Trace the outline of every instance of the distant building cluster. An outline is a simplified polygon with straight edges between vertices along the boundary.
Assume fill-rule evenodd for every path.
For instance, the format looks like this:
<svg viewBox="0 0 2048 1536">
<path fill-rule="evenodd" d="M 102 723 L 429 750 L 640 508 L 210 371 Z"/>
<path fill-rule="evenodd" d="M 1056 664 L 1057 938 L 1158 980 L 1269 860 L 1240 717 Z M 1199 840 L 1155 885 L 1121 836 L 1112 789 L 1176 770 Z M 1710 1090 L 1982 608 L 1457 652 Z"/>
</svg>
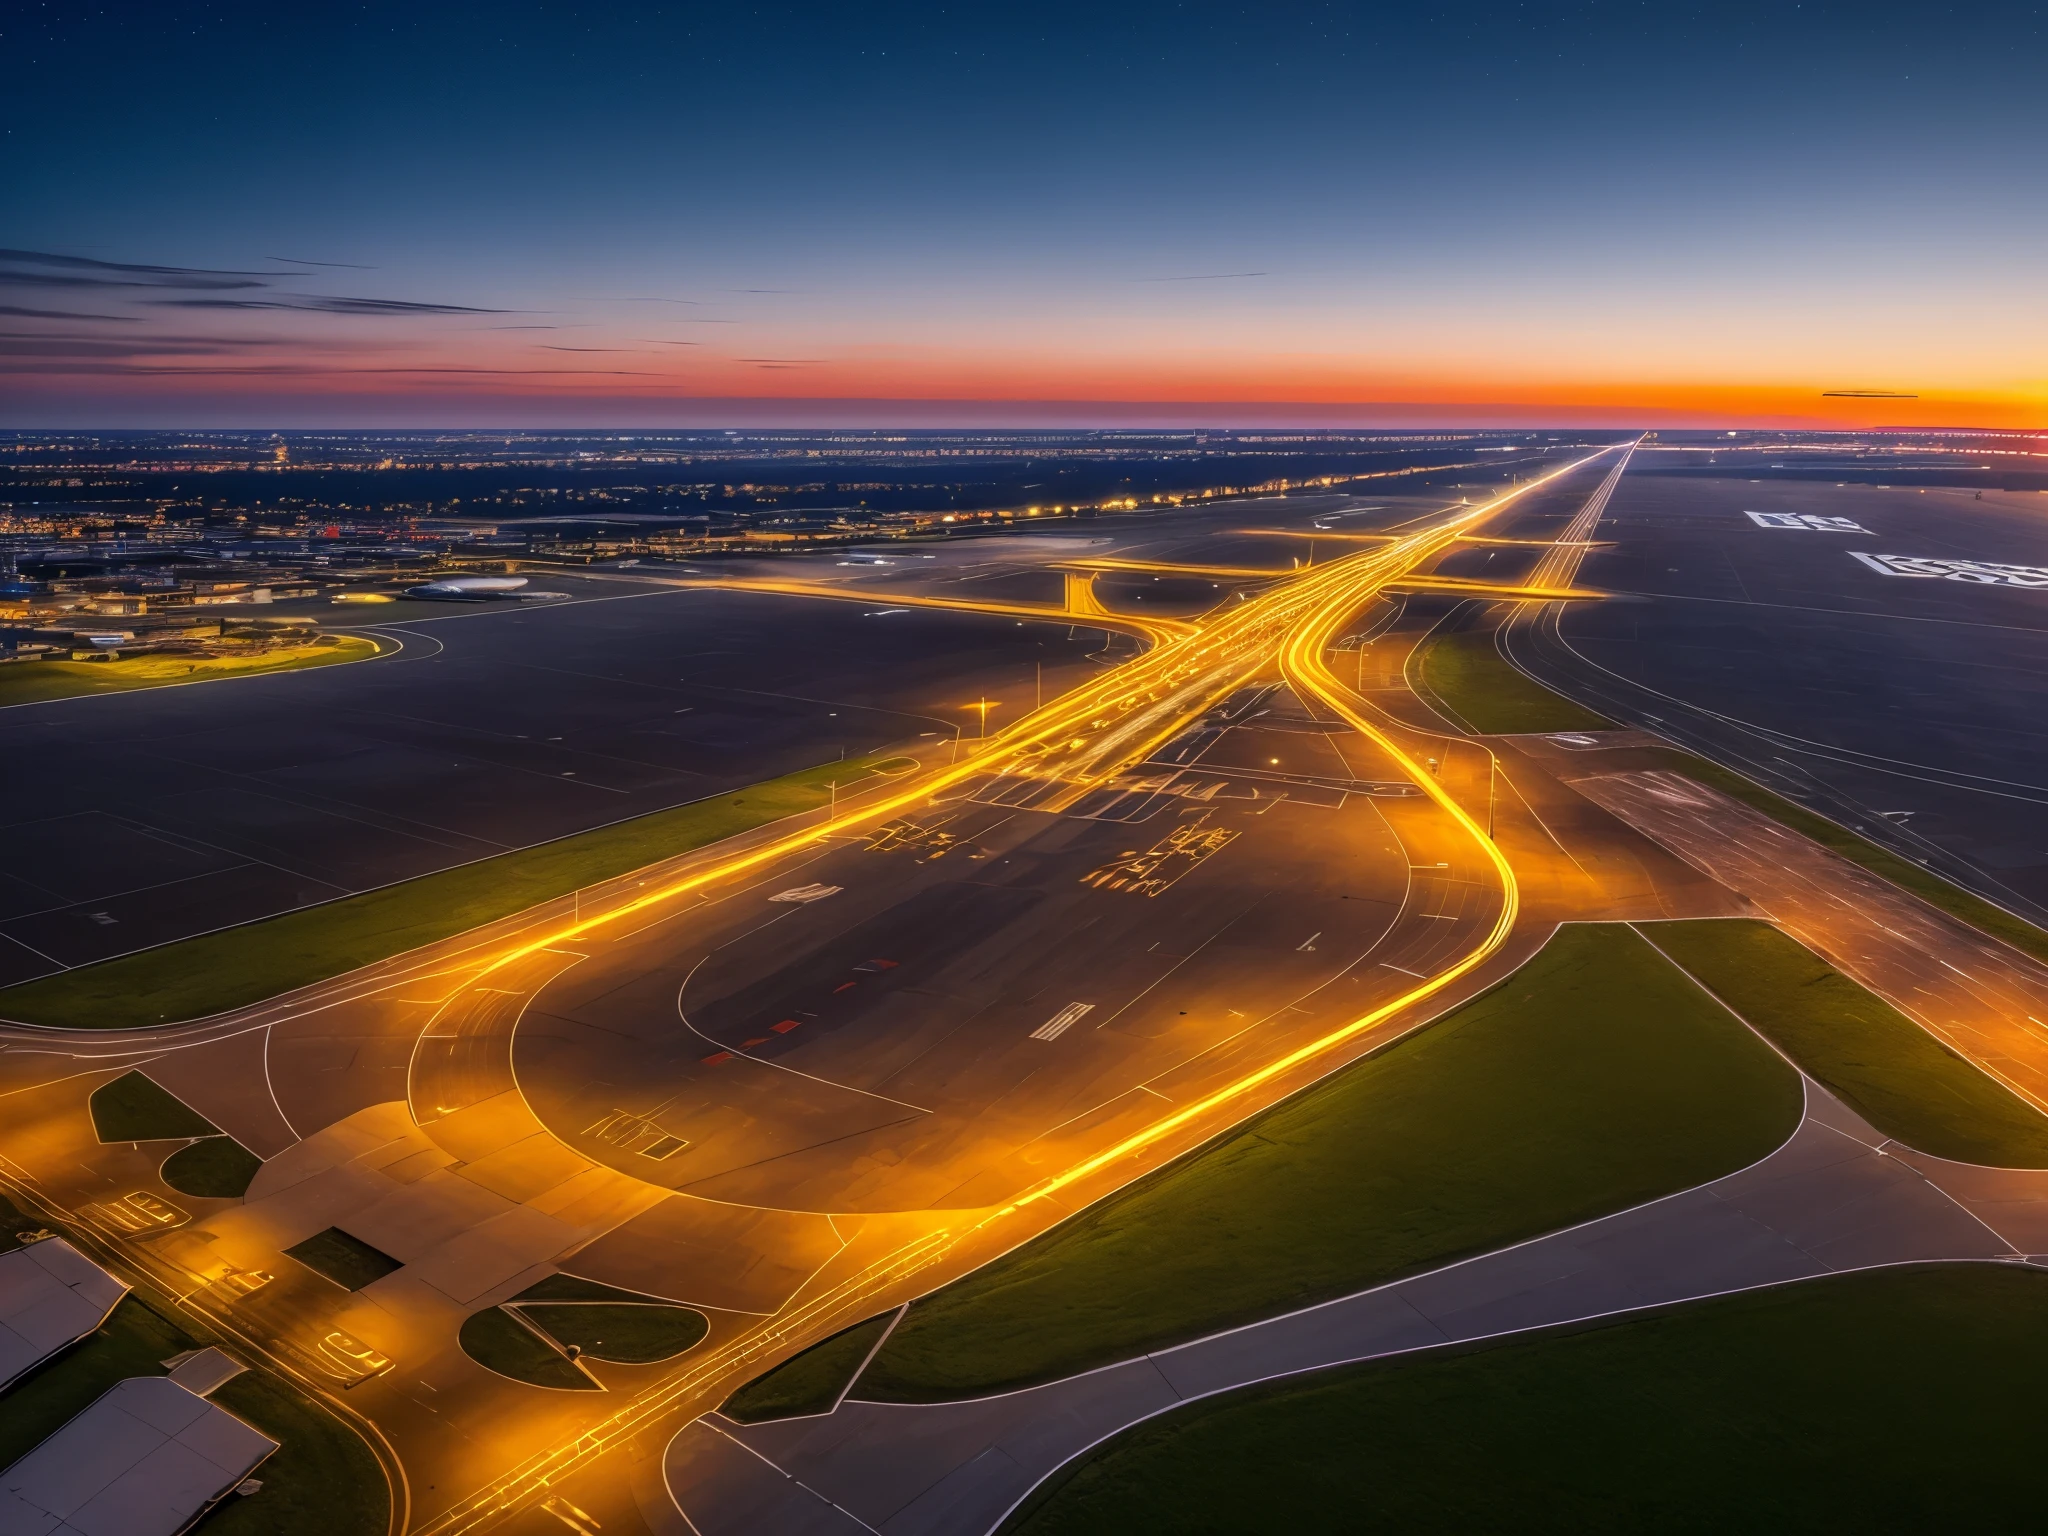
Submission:
<svg viewBox="0 0 2048 1536">
<path fill-rule="evenodd" d="M 0 661 L 83 660 L 154 653 L 219 656 L 318 639 L 305 605 L 447 594 L 432 587 L 447 580 L 629 559 L 683 561 L 786 552 L 880 539 L 960 537 L 1038 521 L 1160 511 L 1215 498 L 1330 489 L 1486 464 L 1556 446 L 1554 434 L 1275 432 L 412 433 L 0 433 Z M 295 604 L 293 619 L 252 611 Z"/>
</svg>

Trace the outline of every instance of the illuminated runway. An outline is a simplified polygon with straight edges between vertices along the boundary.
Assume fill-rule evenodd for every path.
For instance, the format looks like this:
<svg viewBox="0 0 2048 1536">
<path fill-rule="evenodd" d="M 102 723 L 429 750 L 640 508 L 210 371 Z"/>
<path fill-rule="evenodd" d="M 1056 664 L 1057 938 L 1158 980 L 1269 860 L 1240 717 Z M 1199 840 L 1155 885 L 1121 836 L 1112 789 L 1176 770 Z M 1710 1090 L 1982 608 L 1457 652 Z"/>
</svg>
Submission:
<svg viewBox="0 0 2048 1536">
<path fill-rule="evenodd" d="M 1163 615 L 1134 623 L 1156 646 L 957 754 L 944 742 L 914 746 L 901 777 L 856 788 L 831 818 L 802 818 L 224 1020 L 116 1038 L 32 1037 L 88 1058 L 0 1056 L 0 1073 L 47 1109 L 49 1153 L 36 1159 L 59 1205 L 146 1174 L 104 1152 L 88 1184 L 58 1169 L 89 1088 L 133 1060 L 205 1062 L 179 1079 L 229 1129 L 282 1146 L 243 1205 L 207 1208 L 140 1258 L 218 1313 L 283 1368 L 318 1371 L 304 1341 L 339 1327 L 401 1363 L 350 1392 L 404 1464 L 418 1530 L 475 1529 L 647 1428 L 703 1407 L 774 1357 L 970 1267 L 1367 1048 L 1433 994 L 1483 983 L 1522 899 L 1512 861 L 1527 858 L 1546 917 L 1515 944 L 1537 944 L 1553 912 L 1603 888 L 1591 871 L 1555 888 L 1554 855 L 1514 780 L 1481 754 L 1442 752 L 1350 694 L 1323 655 L 1386 586 L 1434 560 L 1497 507 L 1467 504 L 1221 604 L 1193 631 Z M 712 1332 L 678 1367 L 595 1366 L 608 1389 L 505 1414 L 506 1385 L 452 1346 L 463 1319 L 559 1268 L 700 1307 Z M 337 1302 L 280 1250 L 340 1221 L 404 1265 L 368 1292 Z M 1583 500 L 1592 482 L 1568 469 L 1514 492 Z M 276 1277 L 251 1293 L 216 1300 L 235 1273 Z"/>
</svg>

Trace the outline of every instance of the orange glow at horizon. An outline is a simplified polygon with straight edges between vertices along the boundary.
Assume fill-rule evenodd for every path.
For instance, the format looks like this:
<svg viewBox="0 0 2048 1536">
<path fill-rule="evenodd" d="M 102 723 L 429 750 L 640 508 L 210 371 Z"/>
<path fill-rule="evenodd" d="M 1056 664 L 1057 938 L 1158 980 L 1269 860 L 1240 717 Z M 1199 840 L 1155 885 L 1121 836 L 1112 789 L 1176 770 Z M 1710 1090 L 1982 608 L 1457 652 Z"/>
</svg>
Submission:
<svg viewBox="0 0 2048 1536">
<path fill-rule="evenodd" d="M 1825 389 L 1856 387 L 1831 378 L 1805 388 L 1772 382 L 1487 377 L 1392 377 L 1344 380 L 1321 370 L 1247 367 L 1244 371 L 1131 368 L 1064 372 L 872 364 L 848 359 L 768 375 L 709 368 L 686 373 L 558 372 L 451 377 L 439 371 L 366 374 L 313 367 L 249 374 L 172 370 L 132 382 L 170 399 L 263 392 L 331 398 L 337 405 L 368 399 L 459 401 L 615 401 L 626 407 L 705 402 L 874 402 L 884 424 L 891 404 L 1157 406 L 1165 417 L 1176 407 L 1256 407 L 1261 420 L 1285 420 L 1289 405 L 1307 408 L 1303 421 L 1327 425 L 1346 419 L 1351 406 L 1362 424 L 1392 416 L 1419 422 L 1439 408 L 1446 425 L 1498 419 L 1532 424 L 1607 421 L 1667 426 L 1820 428 L 1969 427 L 2010 431 L 2048 431 L 2048 386 L 1908 391 L 1896 395 L 1828 396 Z"/>
</svg>

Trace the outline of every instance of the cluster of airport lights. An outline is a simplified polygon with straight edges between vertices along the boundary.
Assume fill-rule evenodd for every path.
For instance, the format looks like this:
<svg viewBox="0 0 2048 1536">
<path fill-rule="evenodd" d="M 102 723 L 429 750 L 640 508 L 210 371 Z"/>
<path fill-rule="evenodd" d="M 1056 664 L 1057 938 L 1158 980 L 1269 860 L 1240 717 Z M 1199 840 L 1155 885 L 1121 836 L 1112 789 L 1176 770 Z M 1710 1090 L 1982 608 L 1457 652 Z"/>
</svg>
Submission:
<svg viewBox="0 0 2048 1536">
<path fill-rule="evenodd" d="M 1233 1106 L 1290 1071 L 1333 1052 L 1481 966 L 1504 942 L 1518 914 L 1519 890 L 1512 868 L 1488 833 L 1428 770 L 1364 715 L 1322 659 L 1338 630 L 1384 587 L 1456 540 L 1468 527 L 1524 495 L 1614 450 L 1609 447 L 1534 479 L 1418 533 L 1312 568 L 1228 611 L 1207 629 L 1162 644 L 1083 689 L 1034 712 L 995 737 L 993 749 L 877 801 L 683 877 L 611 910 L 509 950 L 478 977 L 623 917 L 929 800 L 934 790 L 988 770 L 992 760 L 1006 754 L 1023 763 L 1056 749 L 1079 750 L 1088 735 L 1162 697 L 1179 697 L 1185 707 L 1133 734 L 1115 731 L 1118 764 L 1140 759 L 1276 656 L 1289 683 L 1315 697 L 1385 752 L 1480 850 L 1501 883 L 1502 903 L 1486 933 L 1467 952 L 1396 998 L 1201 1097 L 1044 1180 L 959 1232 L 931 1232 L 835 1289 L 833 1318 L 927 1267 L 968 1237 Z M 427 1526 L 434 1536 L 474 1530 L 521 1506 L 710 1384 L 713 1376 L 759 1356 L 791 1330 L 788 1318 L 649 1388 L 606 1421 L 534 1457 Z M 1175 687 L 1206 671 L 1207 687 Z M 977 700 L 984 719 L 993 701 Z M 1098 760 L 1092 779 L 1106 776 Z"/>
</svg>

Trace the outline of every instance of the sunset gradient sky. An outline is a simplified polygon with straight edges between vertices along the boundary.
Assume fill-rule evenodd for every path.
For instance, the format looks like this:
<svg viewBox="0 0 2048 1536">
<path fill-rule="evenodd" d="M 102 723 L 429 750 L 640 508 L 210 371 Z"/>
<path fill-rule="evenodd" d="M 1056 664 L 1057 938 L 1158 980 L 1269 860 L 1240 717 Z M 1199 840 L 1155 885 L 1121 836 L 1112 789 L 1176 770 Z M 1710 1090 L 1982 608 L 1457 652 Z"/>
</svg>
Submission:
<svg viewBox="0 0 2048 1536">
<path fill-rule="evenodd" d="M 0 99 L 0 426 L 464 426 L 1118 422 L 2048 425 L 2048 39 L 2036 4 L 1172 4 L 612 6 L 569 4 L 52 4 L 7 21 L 8 89 Z M 1890 391 L 1920 398 L 1826 397 L 1830 390 Z"/>
</svg>

